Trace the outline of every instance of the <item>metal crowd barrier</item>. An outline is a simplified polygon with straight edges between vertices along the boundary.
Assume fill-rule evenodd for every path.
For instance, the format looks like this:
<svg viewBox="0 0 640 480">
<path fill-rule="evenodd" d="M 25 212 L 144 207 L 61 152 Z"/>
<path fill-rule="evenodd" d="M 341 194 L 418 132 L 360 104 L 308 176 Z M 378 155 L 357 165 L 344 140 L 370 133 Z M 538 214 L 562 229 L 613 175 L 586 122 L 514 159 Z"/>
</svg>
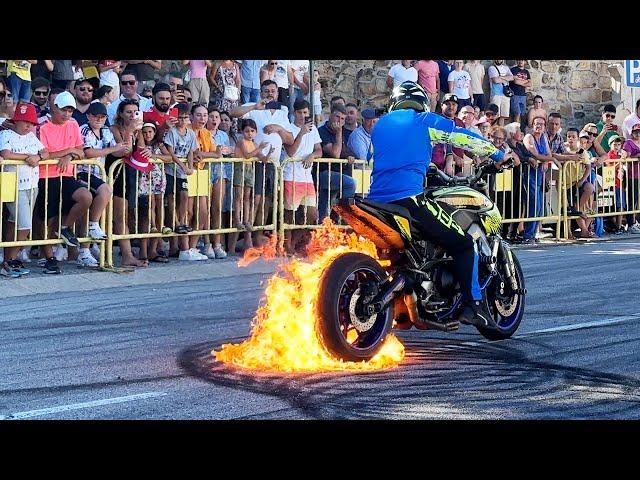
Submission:
<svg viewBox="0 0 640 480">
<path fill-rule="evenodd" d="M 203 203 L 199 200 L 193 202 L 192 212 L 185 212 L 181 204 L 184 195 L 176 195 L 180 190 L 177 176 L 172 174 L 174 194 L 166 194 L 166 188 L 157 194 L 147 175 L 124 164 L 123 160 L 117 160 L 109 167 L 108 180 L 113 187 L 122 176 L 122 198 L 128 199 L 127 205 L 120 201 L 120 212 L 116 211 L 113 200 L 108 207 L 107 265 L 113 265 L 113 241 L 120 240 L 164 238 L 198 237 L 202 235 L 220 235 L 228 233 L 242 233 L 248 231 L 247 225 L 234 225 L 234 204 L 236 187 L 242 189 L 249 187 L 253 188 L 248 204 L 248 213 L 243 202 L 239 216 L 240 223 L 250 223 L 250 231 L 276 231 L 276 218 L 279 207 L 279 197 L 276 190 L 279 183 L 280 169 L 271 163 L 263 163 L 253 159 L 229 158 L 209 158 L 198 162 L 205 167 L 197 170 L 187 178 L 187 198 L 206 198 L 206 213 L 202 213 Z M 267 175 L 262 174 L 259 179 L 263 193 L 257 206 L 255 191 L 258 168 L 274 172 L 270 183 Z M 174 163 L 153 158 L 150 162 L 159 167 L 162 178 L 167 179 L 166 166 Z M 175 233 L 176 227 L 183 224 L 191 226 L 192 230 L 185 233 Z M 160 218 L 153 218 L 153 202 L 159 202 Z M 128 210 L 132 211 L 132 222 L 126 222 Z M 127 193 L 132 187 L 138 192 L 136 196 Z M 214 206 L 212 200 L 214 192 L 219 199 Z M 219 183 L 222 177 L 227 181 L 222 189 Z M 226 206 L 222 196 L 230 199 Z M 260 211 L 258 219 L 254 218 L 256 211 Z M 165 223 L 168 212 L 172 218 Z M 152 202 L 144 198 L 155 197 Z M 218 184 L 218 193 L 213 191 Z M 273 203 L 270 207 L 267 197 Z M 270 222 L 268 212 L 272 212 Z M 222 220 L 228 214 L 227 221 Z M 147 204 L 140 208 L 141 203 Z"/>
<path fill-rule="evenodd" d="M 640 159 L 607 159 L 603 161 L 593 159 L 591 166 L 592 171 L 585 180 L 584 184 L 591 183 L 593 191 L 592 195 L 585 193 L 584 186 L 580 187 L 577 182 L 586 175 L 587 166 L 581 162 L 566 162 L 563 167 L 565 182 L 563 186 L 565 201 L 565 239 L 568 235 L 570 222 L 581 217 L 570 214 L 569 207 L 581 212 L 590 219 L 610 217 L 627 216 L 628 227 L 632 227 L 634 214 L 640 213 Z"/>
<path fill-rule="evenodd" d="M 21 160 L 3 160 L 0 164 L 0 248 L 9 247 L 25 247 L 61 244 L 65 242 L 60 238 L 48 239 L 48 193 L 50 181 L 61 181 L 61 176 L 45 178 L 44 205 L 44 213 L 41 218 L 35 211 L 36 197 L 32 198 L 32 223 L 28 235 L 28 239 L 23 241 L 4 241 L 5 235 L 3 218 L 6 203 L 15 202 L 16 213 L 19 207 L 18 180 L 17 168 L 12 171 L 7 171 L 7 166 L 17 166 L 26 164 Z M 100 161 L 92 159 L 72 160 L 72 165 L 91 165 L 97 167 L 100 172 L 102 180 L 107 178 L 104 167 Z M 57 215 L 58 220 L 57 229 L 59 235 L 62 224 L 62 189 L 60 189 L 59 204 Z M 87 237 L 76 236 L 80 243 L 103 243 L 104 240 L 100 241 Z M 58 159 L 40 161 L 38 165 L 58 165 Z M 104 248 L 100 248 L 99 266 L 104 266 L 105 253 Z M 17 238 L 18 222 L 14 222 L 13 238 Z M 100 221 L 101 228 L 105 231 L 105 215 L 102 215 Z M 88 232 L 88 210 L 85 219 L 84 231 Z M 34 238 L 34 226 L 38 235 L 44 237 L 40 239 Z M 74 176 L 78 175 L 74 168 Z"/>
<path fill-rule="evenodd" d="M 348 228 L 339 217 L 331 213 L 331 207 L 335 200 L 343 196 L 345 180 L 355 183 L 355 193 L 364 196 L 368 193 L 371 180 L 371 169 L 364 160 L 355 160 L 351 166 L 346 159 L 322 158 L 315 159 L 309 168 L 305 169 L 300 158 L 289 158 L 284 160 L 280 168 L 279 199 L 280 208 L 278 236 L 280 252 L 284 251 L 284 243 L 289 239 L 292 230 L 309 229 L 316 229 L 320 227 L 324 217 L 332 215 L 334 222 L 340 228 Z M 337 174 L 351 177 L 351 181 L 341 177 L 339 181 L 330 174 L 326 174 L 326 182 L 321 182 L 325 176 L 320 174 L 326 170 L 320 165 L 326 165 L 326 169 L 331 172 L 333 165 L 338 165 Z M 309 179 L 309 170 L 313 183 L 312 191 L 305 186 L 305 179 Z M 321 203 L 321 190 L 327 191 L 322 197 Z M 351 175 L 346 174 L 351 169 Z"/>
</svg>

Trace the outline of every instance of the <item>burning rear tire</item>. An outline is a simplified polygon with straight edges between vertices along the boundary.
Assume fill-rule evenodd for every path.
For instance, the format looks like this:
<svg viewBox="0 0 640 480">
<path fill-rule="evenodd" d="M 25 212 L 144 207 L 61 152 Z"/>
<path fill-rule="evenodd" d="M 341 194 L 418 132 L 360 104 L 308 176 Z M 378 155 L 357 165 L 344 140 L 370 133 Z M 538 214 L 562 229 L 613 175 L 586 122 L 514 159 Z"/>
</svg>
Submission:
<svg viewBox="0 0 640 480">
<path fill-rule="evenodd" d="M 321 340 L 331 355 L 346 361 L 356 361 L 369 360 L 378 352 L 391 328 L 393 316 L 393 302 L 385 311 L 367 318 L 358 317 L 354 310 L 359 297 L 359 288 L 361 283 L 374 281 L 379 283 L 387 277 L 387 273 L 372 257 L 359 253 L 346 253 L 336 258 L 325 271 L 320 282 L 317 301 L 318 321 L 317 327 Z"/>
</svg>

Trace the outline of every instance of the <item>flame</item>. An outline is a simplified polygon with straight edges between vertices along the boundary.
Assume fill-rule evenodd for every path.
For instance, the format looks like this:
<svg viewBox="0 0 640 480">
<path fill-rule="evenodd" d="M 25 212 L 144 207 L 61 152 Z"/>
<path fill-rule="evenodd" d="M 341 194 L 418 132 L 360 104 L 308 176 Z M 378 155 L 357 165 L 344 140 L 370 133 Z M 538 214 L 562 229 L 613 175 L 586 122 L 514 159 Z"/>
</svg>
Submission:
<svg viewBox="0 0 640 480">
<path fill-rule="evenodd" d="M 220 351 L 211 351 L 217 360 L 244 368 L 284 372 L 305 372 L 351 370 L 372 370 L 396 367 L 404 357 L 404 347 L 395 336 L 389 334 L 379 352 L 370 361 L 348 362 L 334 358 L 323 347 L 315 329 L 317 319 L 315 306 L 318 286 L 323 272 L 336 256 L 348 252 L 360 252 L 377 259 L 376 246 L 370 241 L 347 233 L 337 227 L 327 218 L 320 229 L 314 231 L 307 249 L 308 258 L 304 261 L 295 259 L 280 265 L 278 271 L 269 280 L 262 303 L 254 318 L 250 338 L 240 344 L 223 344 Z M 239 265 L 244 266 L 259 258 L 274 258 L 276 251 L 275 237 L 265 246 L 248 250 Z"/>
</svg>

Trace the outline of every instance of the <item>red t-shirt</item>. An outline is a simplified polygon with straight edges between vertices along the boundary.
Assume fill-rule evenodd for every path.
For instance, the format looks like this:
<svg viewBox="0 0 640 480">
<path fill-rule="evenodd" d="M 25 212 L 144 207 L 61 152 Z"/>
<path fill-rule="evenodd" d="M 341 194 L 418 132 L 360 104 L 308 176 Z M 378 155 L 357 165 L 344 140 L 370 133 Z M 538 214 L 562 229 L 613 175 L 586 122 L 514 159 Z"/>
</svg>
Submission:
<svg viewBox="0 0 640 480">
<path fill-rule="evenodd" d="M 42 125 L 39 130 L 40 141 L 50 153 L 61 151 L 70 148 L 74 148 L 83 149 L 84 141 L 77 123 L 73 118 L 61 125 L 55 124 L 50 121 Z M 57 165 L 41 165 L 39 168 L 40 179 L 58 176 L 60 175 L 59 169 Z M 74 165 L 70 164 L 65 171 L 60 174 L 63 176 L 74 176 Z"/>
<path fill-rule="evenodd" d="M 155 124 L 158 129 L 164 129 L 166 126 L 166 120 L 169 116 L 169 112 L 163 113 L 157 110 L 155 105 L 151 110 L 143 113 L 143 122 L 151 122 Z"/>
<path fill-rule="evenodd" d="M 622 176 L 622 171 L 620 162 L 615 164 L 616 169 L 615 184 L 615 188 L 622 188 L 622 182 L 621 184 Z M 608 158 L 613 160 L 616 159 L 620 159 L 621 155 L 616 152 L 612 150 L 610 150 L 607 154 Z"/>
</svg>

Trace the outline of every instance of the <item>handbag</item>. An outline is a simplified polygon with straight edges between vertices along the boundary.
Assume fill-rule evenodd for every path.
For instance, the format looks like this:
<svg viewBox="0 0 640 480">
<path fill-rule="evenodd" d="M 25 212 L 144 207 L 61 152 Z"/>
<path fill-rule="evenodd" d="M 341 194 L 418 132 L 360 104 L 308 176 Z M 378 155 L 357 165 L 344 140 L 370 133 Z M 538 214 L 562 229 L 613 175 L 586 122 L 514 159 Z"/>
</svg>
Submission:
<svg viewBox="0 0 640 480">
<path fill-rule="evenodd" d="M 514 95 L 514 91 L 507 85 L 503 85 L 503 92 L 504 96 L 508 97 L 512 97 Z"/>
<path fill-rule="evenodd" d="M 239 94 L 239 89 L 234 85 L 225 85 L 224 88 L 224 98 L 231 101 L 235 101 L 239 100 L 240 95 Z"/>
</svg>

